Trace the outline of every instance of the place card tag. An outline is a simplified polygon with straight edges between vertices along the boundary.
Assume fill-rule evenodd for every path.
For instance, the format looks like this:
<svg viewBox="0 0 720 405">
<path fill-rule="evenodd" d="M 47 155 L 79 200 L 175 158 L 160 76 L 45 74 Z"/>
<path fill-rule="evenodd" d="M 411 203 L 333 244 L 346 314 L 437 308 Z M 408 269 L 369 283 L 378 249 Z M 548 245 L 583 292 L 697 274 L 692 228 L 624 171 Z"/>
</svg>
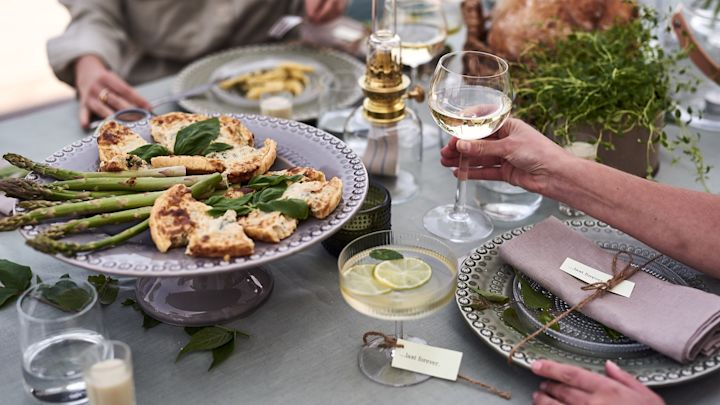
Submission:
<svg viewBox="0 0 720 405">
<path fill-rule="evenodd" d="M 396 344 L 404 346 L 394 348 L 394 353 L 391 365 L 393 367 L 428 375 L 449 380 L 456 381 L 462 358 L 462 352 L 445 349 L 416 343 L 401 339 L 398 339 Z"/>
<path fill-rule="evenodd" d="M 611 279 L 613 276 L 579 262 L 571 258 L 566 258 L 560 267 L 560 269 L 576 278 L 589 284 L 600 282 L 605 282 Z M 630 281 L 624 280 L 608 291 L 626 297 L 630 297 L 636 283 Z"/>
</svg>

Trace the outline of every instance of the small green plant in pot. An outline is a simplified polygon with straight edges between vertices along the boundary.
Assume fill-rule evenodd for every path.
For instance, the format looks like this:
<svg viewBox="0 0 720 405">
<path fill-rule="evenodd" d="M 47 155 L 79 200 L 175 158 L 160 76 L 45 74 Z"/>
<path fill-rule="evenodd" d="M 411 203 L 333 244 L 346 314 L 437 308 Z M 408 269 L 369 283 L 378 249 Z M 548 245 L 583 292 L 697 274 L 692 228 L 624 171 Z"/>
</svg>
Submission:
<svg viewBox="0 0 720 405">
<path fill-rule="evenodd" d="M 638 175 L 650 176 L 657 168 L 657 154 L 659 144 L 671 150 L 679 148 L 691 159 L 697 170 L 698 179 L 704 186 L 708 171 L 697 145 L 698 135 L 685 133 L 676 139 L 670 139 L 664 129 L 664 118 L 668 116 L 681 126 L 679 105 L 672 98 L 673 94 L 682 91 L 695 91 L 696 80 L 676 80 L 686 72 L 677 62 L 686 56 L 682 53 L 668 54 L 659 47 L 653 32 L 659 24 L 655 11 L 642 7 L 637 18 L 625 24 L 616 25 L 604 31 L 576 32 L 550 46 L 540 45 L 530 47 L 523 55 L 522 62 L 514 65 L 512 75 L 515 86 L 515 114 L 534 125 L 544 133 L 552 135 L 558 143 L 565 145 L 577 140 L 599 143 L 599 159 L 605 163 Z"/>
</svg>

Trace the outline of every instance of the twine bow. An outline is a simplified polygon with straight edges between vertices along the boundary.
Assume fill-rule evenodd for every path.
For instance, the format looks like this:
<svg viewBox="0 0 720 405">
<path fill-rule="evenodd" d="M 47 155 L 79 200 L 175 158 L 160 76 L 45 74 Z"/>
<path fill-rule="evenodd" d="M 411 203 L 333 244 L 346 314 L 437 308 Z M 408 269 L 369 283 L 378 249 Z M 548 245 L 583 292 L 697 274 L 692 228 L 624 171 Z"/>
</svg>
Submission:
<svg viewBox="0 0 720 405">
<path fill-rule="evenodd" d="M 510 364 L 514 355 L 525 344 L 544 332 L 574 311 L 582 308 L 587 304 L 592 301 L 603 296 L 620 283 L 630 278 L 638 271 L 643 269 L 663 255 L 659 254 L 648 260 L 642 266 L 633 266 L 634 255 L 630 252 L 626 251 L 619 251 L 613 256 L 612 265 L 612 277 L 606 281 L 591 283 L 580 288 L 585 291 L 594 291 L 581 301 L 560 314 L 546 323 L 539 329 L 527 336 L 512 348 L 508 355 L 508 361 Z M 618 272 L 617 265 L 619 259 L 623 254 L 627 256 L 629 260 L 625 267 Z"/>
<path fill-rule="evenodd" d="M 375 346 L 383 349 L 398 348 L 403 348 L 404 346 L 397 343 L 397 337 L 387 335 L 381 332 L 373 331 L 368 331 L 363 336 L 363 346 L 369 346 L 370 344 L 369 338 L 373 336 L 381 338 L 383 341 Z M 492 386 L 460 374 L 458 374 L 458 378 L 480 387 L 491 393 L 507 400 L 511 399 L 511 393 L 506 391 L 502 391 Z"/>
</svg>

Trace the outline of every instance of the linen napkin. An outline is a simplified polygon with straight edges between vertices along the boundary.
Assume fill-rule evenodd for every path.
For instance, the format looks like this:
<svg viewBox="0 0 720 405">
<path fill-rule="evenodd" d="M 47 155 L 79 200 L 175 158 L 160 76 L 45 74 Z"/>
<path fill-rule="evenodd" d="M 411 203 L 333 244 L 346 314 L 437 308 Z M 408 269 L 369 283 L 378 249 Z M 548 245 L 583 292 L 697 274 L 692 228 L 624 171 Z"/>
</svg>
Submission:
<svg viewBox="0 0 720 405">
<path fill-rule="evenodd" d="M 700 353 L 708 355 L 720 348 L 720 297 L 694 288 L 670 284 L 642 271 L 639 271 L 627 280 L 634 282 L 635 286 L 629 298 L 609 292 L 585 305 L 580 312 L 679 362 L 684 363 L 694 360 Z M 587 284 L 560 270 L 561 264 L 569 257 L 611 275 L 613 254 L 602 249 L 593 242 L 567 227 L 557 219 L 552 217 L 537 224 L 529 231 L 503 244 L 500 248 L 500 255 L 506 262 L 536 281 L 545 288 L 571 305 L 575 305 L 593 292 L 580 290 Z M 645 259 L 635 257 L 634 262 L 642 266 Z"/>
<path fill-rule="evenodd" d="M 367 140 L 367 146 L 362 158 L 363 162 L 371 174 L 386 176 L 397 176 L 399 169 L 399 136 L 396 131 L 389 130 L 385 131 L 380 130 L 371 127 Z"/>
</svg>

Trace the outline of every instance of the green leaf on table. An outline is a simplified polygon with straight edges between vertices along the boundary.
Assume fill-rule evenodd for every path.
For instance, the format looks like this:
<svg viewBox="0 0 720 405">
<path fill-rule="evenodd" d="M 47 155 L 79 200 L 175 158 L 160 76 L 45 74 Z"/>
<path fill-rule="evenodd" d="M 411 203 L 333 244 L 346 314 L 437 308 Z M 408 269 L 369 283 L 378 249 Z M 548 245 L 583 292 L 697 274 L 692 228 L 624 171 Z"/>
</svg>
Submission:
<svg viewBox="0 0 720 405">
<path fill-rule="evenodd" d="M 371 251 L 369 256 L 374 259 L 383 261 L 386 260 L 395 260 L 405 258 L 402 254 L 394 250 L 383 248 L 379 248 Z"/>
<path fill-rule="evenodd" d="M 283 175 L 259 175 L 253 177 L 248 183 L 245 187 L 251 188 L 255 190 L 260 190 L 269 187 L 276 186 L 282 184 L 293 183 L 299 181 L 304 177 L 301 175 L 295 175 L 291 176 Z"/>
<path fill-rule="evenodd" d="M 470 290 L 471 290 L 486 300 L 492 303 L 505 304 L 509 301 L 509 297 L 499 294 L 494 293 L 477 288 L 472 286 L 468 286 Z"/>
<path fill-rule="evenodd" d="M 503 322 L 510 326 L 517 331 L 524 335 L 528 334 L 527 333 L 515 309 L 511 307 L 504 310 L 502 314 L 502 318 Z"/>
<path fill-rule="evenodd" d="M 173 149 L 175 155 L 204 155 L 206 150 L 215 139 L 219 136 L 220 130 L 220 123 L 219 118 L 215 117 L 207 120 L 201 121 L 187 126 L 178 131 Z"/>
<path fill-rule="evenodd" d="M 225 143 L 215 142 L 216 143 L 211 143 L 204 151 L 203 155 L 207 155 L 214 152 L 221 152 L 227 150 L 233 149 L 233 146 Z"/>
<path fill-rule="evenodd" d="M 234 332 L 227 329 L 215 326 L 211 326 L 198 331 L 192 335 L 190 341 L 184 346 L 181 349 L 177 356 L 176 361 L 186 354 L 191 352 L 212 350 L 225 344 L 232 340 L 235 336 Z"/>
<path fill-rule="evenodd" d="M 188 326 L 190 327 L 184 327 L 184 331 L 189 335 L 192 336 L 192 335 L 205 328 L 203 327 L 192 327 Z"/>
<path fill-rule="evenodd" d="M 8 288 L 2 287 L 4 288 L 0 288 L 0 307 L 1 307 L 12 298 L 19 296 L 22 292 L 18 290 L 10 288 Z"/>
<path fill-rule="evenodd" d="M 225 360 L 231 356 L 234 350 L 235 344 L 235 336 L 231 340 L 225 344 L 212 350 L 212 362 L 208 370 L 209 371 L 223 363 Z"/>
<path fill-rule="evenodd" d="M 257 208 L 265 212 L 272 212 L 277 211 L 291 218 L 302 220 L 307 219 L 309 212 L 309 206 L 304 200 L 291 198 L 291 199 L 275 200 L 267 202 L 262 202 L 257 204 Z"/>
<path fill-rule="evenodd" d="M 135 299 L 131 298 L 127 298 L 120 304 L 123 306 L 131 306 L 135 309 L 138 310 L 140 309 L 139 305 Z"/>
<path fill-rule="evenodd" d="M 23 291 L 29 287 L 32 277 L 32 272 L 30 267 L 18 264 L 4 259 L 0 259 L 0 283 L 7 288 L 12 288 Z"/>
<path fill-rule="evenodd" d="M 534 309 L 545 310 L 549 309 L 552 305 L 551 299 L 541 293 L 541 292 L 534 289 L 532 287 L 523 277 L 519 275 L 518 278 L 520 283 L 521 289 L 521 294 L 523 302 L 526 306 Z"/>
<path fill-rule="evenodd" d="M 108 305 L 113 303 L 117 298 L 119 291 L 118 280 L 104 275 L 90 275 L 87 279 L 89 283 L 93 285 L 98 293 L 99 301 L 102 305 Z"/>
<path fill-rule="evenodd" d="M 84 289 L 78 286 L 74 281 L 70 280 L 68 275 L 68 278 L 63 278 L 51 286 L 42 286 L 38 290 L 39 296 L 50 304 L 61 310 L 68 312 L 78 312 L 84 308 L 91 300 L 91 295 Z"/>
<path fill-rule="evenodd" d="M 42 283 L 42 281 L 41 277 L 37 274 L 35 276 L 35 280 L 36 284 L 38 284 Z"/>
<path fill-rule="evenodd" d="M 537 317 L 538 321 L 539 321 L 544 325 L 556 318 L 549 313 L 544 311 L 541 311 L 538 315 Z M 555 323 L 548 327 L 551 329 L 558 331 L 560 330 L 560 327 L 558 323 Z"/>
<path fill-rule="evenodd" d="M 617 341 L 621 339 L 623 335 L 619 332 L 603 324 L 600 324 L 600 325 L 608 337 L 609 338 L 613 341 Z"/>
<path fill-rule="evenodd" d="M 172 154 L 168 149 L 163 146 L 159 144 L 147 144 L 139 147 L 127 153 L 129 154 L 137 156 L 146 162 L 150 163 L 151 159 L 158 156 L 168 156 Z"/>
</svg>

